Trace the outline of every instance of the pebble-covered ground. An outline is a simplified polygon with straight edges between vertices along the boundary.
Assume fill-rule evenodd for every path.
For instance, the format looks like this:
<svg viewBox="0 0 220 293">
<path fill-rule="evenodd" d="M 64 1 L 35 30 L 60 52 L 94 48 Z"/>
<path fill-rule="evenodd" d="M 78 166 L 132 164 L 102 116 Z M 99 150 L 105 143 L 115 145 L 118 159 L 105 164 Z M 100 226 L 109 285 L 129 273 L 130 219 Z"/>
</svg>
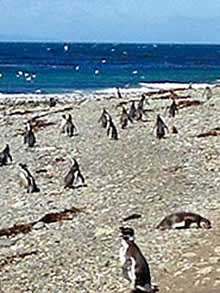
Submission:
<svg viewBox="0 0 220 293">
<path fill-rule="evenodd" d="M 28 234 L 18 234 L 13 237 L 0 237 L 0 292 L 7 293 L 29 292 L 76 293 L 130 293 L 130 284 L 122 277 L 119 256 L 120 245 L 119 228 L 123 223 L 121 219 L 134 213 L 142 214 L 141 218 L 125 223 L 135 229 L 138 244 L 150 265 L 153 282 L 159 286 L 161 293 L 209 293 L 220 292 L 220 163 L 220 136 L 196 137 L 198 135 L 220 126 L 220 90 L 216 87 L 213 97 L 206 103 L 201 90 L 190 90 L 176 93 L 181 96 L 192 95 L 188 100 L 198 100 L 205 103 L 180 109 L 175 119 L 164 117 L 165 107 L 171 104 L 171 99 L 153 99 L 158 96 L 149 97 L 150 105 L 145 105 L 147 115 L 145 121 L 136 122 L 123 131 L 119 126 L 121 108 L 116 106 L 124 100 L 112 99 L 101 99 L 59 104 L 52 108 L 45 105 L 0 105 L 0 146 L 2 150 L 7 142 L 10 146 L 13 162 L 0 168 L 0 229 L 11 227 L 16 224 L 22 224 L 34 222 L 51 212 L 58 212 L 73 207 L 84 208 L 82 212 L 72 216 L 71 220 L 47 224 L 38 222 Z M 154 228 L 162 218 L 171 213 L 184 210 L 195 212 L 211 220 L 213 228 L 209 230 L 196 229 L 160 231 Z M 49 113 L 40 119 L 52 124 L 36 132 L 37 144 L 33 149 L 29 149 L 23 143 L 24 122 L 34 116 Z M 76 189 L 64 189 L 63 180 L 71 165 L 71 158 L 77 158 L 88 187 Z M 42 192 L 29 194 L 19 185 L 18 166 L 21 162 L 26 163 L 34 176 Z M 97 122 L 104 107 L 110 112 L 119 130 L 119 141 L 113 141 L 106 136 L 106 129 L 101 128 Z M 59 127 L 63 113 L 71 113 L 80 134 L 71 138 L 60 133 Z M 153 134 L 153 129 L 158 112 L 163 116 L 170 130 L 166 138 L 159 141 Z M 171 128 L 175 124 L 179 134 L 173 134 Z M 58 111 L 67 108 L 64 112 Z"/>
</svg>

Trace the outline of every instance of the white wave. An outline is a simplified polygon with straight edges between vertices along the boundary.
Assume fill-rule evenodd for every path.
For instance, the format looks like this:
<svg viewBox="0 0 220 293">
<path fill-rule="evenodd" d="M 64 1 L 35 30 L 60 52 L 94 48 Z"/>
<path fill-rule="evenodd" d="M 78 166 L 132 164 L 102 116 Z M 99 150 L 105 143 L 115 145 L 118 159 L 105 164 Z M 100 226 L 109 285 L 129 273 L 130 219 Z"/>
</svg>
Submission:
<svg viewBox="0 0 220 293">
<path fill-rule="evenodd" d="M 140 86 L 149 90 L 171 90 L 179 88 L 185 89 L 186 88 L 192 87 L 194 89 L 203 89 L 207 87 L 207 86 L 211 87 L 215 87 L 216 86 L 215 84 L 203 83 L 174 83 L 170 82 L 152 83 L 148 83 L 143 82 L 139 83 Z"/>
<path fill-rule="evenodd" d="M 34 94 L 6 94 L 0 93 L 0 103 L 12 103 L 17 104 L 33 102 L 39 102 L 49 101 L 51 97 L 56 98 L 59 102 L 64 103 L 69 103 L 80 100 L 85 99 L 89 100 L 102 99 L 107 99 L 113 97 L 117 97 L 117 88 L 105 88 L 107 89 L 91 90 L 76 90 L 70 93 L 50 94 L 45 94 L 41 92 L 41 89 L 37 89 Z M 137 88 L 137 87 L 120 88 L 120 92 L 123 98 L 135 98 L 139 97 L 143 94 L 149 92 L 155 92 L 155 90 L 167 89 L 184 88 L 189 88 L 190 84 L 186 83 L 185 84 L 179 83 L 141 83 L 142 86 Z M 206 86 L 213 87 L 217 86 L 213 84 L 197 83 L 190 86 L 195 89 L 204 89 Z"/>
</svg>

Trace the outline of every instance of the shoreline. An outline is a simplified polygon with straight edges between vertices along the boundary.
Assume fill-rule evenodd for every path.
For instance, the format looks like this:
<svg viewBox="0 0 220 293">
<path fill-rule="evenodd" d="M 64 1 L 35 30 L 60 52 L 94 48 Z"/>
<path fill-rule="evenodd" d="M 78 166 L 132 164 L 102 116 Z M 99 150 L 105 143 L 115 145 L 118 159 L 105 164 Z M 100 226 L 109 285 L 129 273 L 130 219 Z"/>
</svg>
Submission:
<svg viewBox="0 0 220 293">
<path fill-rule="evenodd" d="M 117 98 L 116 88 L 105 88 L 107 89 L 89 90 L 76 90 L 72 92 L 68 93 L 50 93 L 46 94 L 40 93 L 21 93 L 17 94 L 11 93 L 0 93 L 0 104 L 7 104 L 14 103 L 15 105 L 32 103 L 49 103 L 50 98 L 54 98 L 57 102 L 64 103 L 70 103 L 86 99 L 89 100 L 107 99 L 112 98 Z M 194 90 L 204 90 L 207 86 L 211 88 L 215 88 L 219 86 L 218 82 L 214 84 L 210 83 L 183 83 L 163 82 L 161 83 L 140 83 L 141 87 L 135 88 L 119 88 L 123 98 L 131 98 L 136 97 L 139 95 L 145 94 L 147 95 L 152 93 L 156 94 L 160 94 L 161 91 L 175 91 L 179 89 L 186 90 L 190 88 Z"/>
</svg>

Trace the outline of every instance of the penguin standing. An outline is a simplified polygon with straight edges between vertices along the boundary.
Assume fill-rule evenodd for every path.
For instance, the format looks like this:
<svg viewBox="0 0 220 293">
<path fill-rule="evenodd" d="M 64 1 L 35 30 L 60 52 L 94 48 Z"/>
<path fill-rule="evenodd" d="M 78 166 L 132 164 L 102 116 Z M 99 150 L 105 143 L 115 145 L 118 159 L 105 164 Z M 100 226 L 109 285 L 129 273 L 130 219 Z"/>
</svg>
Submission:
<svg viewBox="0 0 220 293">
<path fill-rule="evenodd" d="M 142 120 L 142 119 L 144 112 L 144 106 L 145 96 L 144 93 L 141 97 L 140 101 L 138 102 L 136 114 L 136 120 Z"/>
<path fill-rule="evenodd" d="M 162 119 L 158 113 L 156 123 L 154 128 L 156 128 L 156 135 L 158 139 L 162 139 L 165 135 L 166 131 L 168 132 L 168 128 L 164 121 Z"/>
<path fill-rule="evenodd" d="M 50 96 L 49 103 L 49 107 L 55 107 L 56 106 L 56 102 L 55 98 L 51 97 Z"/>
<path fill-rule="evenodd" d="M 40 190 L 37 186 L 36 182 L 34 178 L 28 169 L 26 164 L 20 163 L 19 162 L 20 172 L 19 174 L 20 178 L 20 184 L 26 188 L 27 188 L 27 193 L 41 192 L 40 191 Z"/>
<path fill-rule="evenodd" d="M 33 147 L 36 142 L 36 138 L 35 135 L 33 131 L 32 125 L 30 121 L 28 121 L 25 128 L 24 140 L 24 144 L 27 144 L 29 148 L 30 147 Z"/>
<path fill-rule="evenodd" d="M 134 229 L 127 227 L 120 227 L 122 240 L 121 243 L 120 253 L 120 257 L 122 268 L 123 275 L 126 279 L 130 281 L 132 285 L 132 292 L 139 293 L 146 292 L 151 293 L 159 291 L 157 287 L 152 287 L 151 282 L 151 278 L 149 266 L 139 247 L 136 245 L 135 240 Z"/>
<path fill-rule="evenodd" d="M 110 116 L 107 124 L 107 136 L 114 140 L 118 140 L 118 132 L 116 127 L 111 117 Z"/>
<path fill-rule="evenodd" d="M 60 133 L 65 133 L 65 129 L 67 120 L 65 113 L 64 115 L 63 113 L 61 122 L 60 127 Z"/>
<path fill-rule="evenodd" d="M 64 180 L 64 184 L 65 184 L 64 188 L 73 188 L 78 187 L 85 186 L 85 180 L 80 170 L 78 162 L 74 158 L 73 163 L 69 171 L 65 177 Z"/>
<path fill-rule="evenodd" d="M 72 120 L 72 117 L 70 113 L 66 119 L 66 123 L 64 128 L 66 133 L 69 137 L 71 137 L 76 134 L 76 128 Z"/>
<path fill-rule="evenodd" d="M 2 152 L 0 152 L 0 166 L 7 165 L 9 159 L 12 163 L 13 160 L 12 157 L 10 153 L 10 148 L 8 144 L 7 143 L 5 148 L 4 148 Z"/>
<path fill-rule="evenodd" d="M 132 101 L 129 111 L 129 113 L 128 114 L 131 119 L 136 119 L 137 115 L 137 110 L 135 106 L 135 101 Z"/>
<path fill-rule="evenodd" d="M 117 93 L 118 98 L 121 99 L 122 99 L 122 94 L 121 96 L 120 88 L 118 87 L 116 87 Z"/>
<path fill-rule="evenodd" d="M 211 99 L 213 95 L 212 89 L 208 86 L 206 86 L 202 95 L 202 97 L 205 97 L 206 99 L 207 100 Z"/>
<path fill-rule="evenodd" d="M 169 108 L 168 112 L 169 116 L 169 117 L 173 117 L 174 118 L 176 114 L 176 112 L 178 112 L 177 104 L 176 103 L 174 98 L 173 101 Z"/>
<path fill-rule="evenodd" d="M 104 128 L 106 128 L 108 123 L 108 121 L 111 117 L 111 116 L 107 111 L 104 107 L 101 115 L 98 121 L 98 123 L 101 123 L 101 127 Z"/>
<path fill-rule="evenodd" d="M 133 121 L 129 115 L 124 107 L 123 106 L 121 115 L 120 120 L 121 128 L 124 129 L 128 126 L 128 122 L 129 122 L 133 123 Z"/>
</svg>

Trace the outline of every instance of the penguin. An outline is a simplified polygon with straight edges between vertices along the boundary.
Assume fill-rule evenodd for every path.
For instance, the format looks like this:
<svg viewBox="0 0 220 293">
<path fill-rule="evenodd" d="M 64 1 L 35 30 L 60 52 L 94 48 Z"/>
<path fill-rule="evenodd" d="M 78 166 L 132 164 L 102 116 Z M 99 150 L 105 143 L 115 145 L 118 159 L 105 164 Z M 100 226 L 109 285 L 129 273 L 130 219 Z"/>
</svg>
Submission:
<svg viewBox="0 0 220 293">
<path fill-rule="evenodd" d="M 55 107 L 56 106 L 56 102 L 55 98 L 51 97 L 50 96 L 49 103 L 49 107 Z"/>
<path fill-rule="evenodd" d="M 0 152 L 0 166 L 7 165 L 9 159 L 12 163 L 13 160 L 12 157 L 10 153 L 10 148 L 8 144 L 6 144 L 5 149 L 4 147 L 3 151 Z"/>
<path fill-rule="evenodd" d="M 108 121 L 111 117 L 111 116 L 104 107 L 101 115 L 98 121 L 98 123 L 101 123 L 101 127 L 103 128 L 107 128 Z"/>
<path fill-rule="evenodd" d="M 158 292 L 158 287 L 152 287 L 151 280 L 151 276 L 149 266 L 145 258 L 140 249 L 135 242 L 135 234 L 133 228 L 127 227 L 120 227 L 122 240 L 121 239 L 120 255 L 120 259 L 122 267 L 122 271 L 124 278 L 130 281 L 132 285 L 132 292 L 139 293 L 147 292 L 149 293 Z"/>
<path fill-rule="evenodd" d="M 144 106 L 145 96 L 144 93 L 141 97 L 140 101 L 138 102 L 136 114 L 136 120 L 142 120 L 142 119 L 144 112 Z"/>
<path fill-rule="evenodd" d="M 193 225 L 196 225 L 197 228 L 201 228 L 210 229 L 211 227 L 211 222 L 207 219 L 203 217 L 198 214 L 189 212 L 178 212 L 169 215 L 164 218 L 156 227 L 156 228 L 161 230 L 170 229 L 185 229 L 189 228 Z"/>
<path fill-rule="evenodd" d="M 73 159 L 73 163 L 69 171 L 65 177 L 64 180 L 64 189 L 69 188 L 74 188 L 79 187 L 86 186 L 85 184 L 85 180 L 80 170 L 78 162 L 77 163 L 76 159 Z"/>
<path fill-rule="evenodd" d="M 114 140 L 118 140 L 118 132 L 116 127 L 111 117 L 110 116 L 107 124 L 107 136 Z"/>
<path fill-rule="evenodd" d="M 33 131 L 32 125 L 30 121 L 28 121 L 25 128 L 24 140 L 24 144 L 27 144 L 29 148 L 30 147 L 33 147 L 36 142 L 36 138 L 35 135 Z"/>
<path fill-rule="evenodd" d="M 27 193 L 41 192 L 40 191 L 40 189 L 38 187 L 34 178 L 28 169 L 26 164 L 20 163 L 19 162 L 20 172 L 19 174 L 20 178 L 20 185 L 25 187 L 26 189 L 27 187 Z"/>
<path fill-rule="evenodd" d="M 65 128 L 67 119 L 65 113 L 64 115 L 63 113 L 61 122 L 60 127 L 60 131 L 61 135 L 63 133 L 65 133 Z"/>
<path fill-rule="evenodd" d="M 156 128 L 156 135 L 158 139 L 160 139 L 164 137 L 166 132 L 166 129 L 168 133 L 168 128 L 167 126 L 162 119 L 158 113 L 156 123 L 154 128 Z"/>
<path fill-rule="evenodd" d="M 208 86 L 206 86 L 202 95 L 202 97 L 205 97 L 207 101 L 208 100 L 211 99 L 211 98 L 213 95 L 212 89 Z"/>
<path fill-rule="evenodd" d="M 176 103 L 174 98 L 172 99 L 173 101 L 169 108 L 168 113 L 169 117 L 173 117 L 174 118 L 176 114 L 176 112 L 178 112 L 177 104 Z"/>
<path fill-rule="evenodd" d="M 136 119 L 137 115 L 137 110 L 135 106 L 135 101 L 132 101 L 129 111 L 129 113 L 128 113 L 130 118 L 132 119 Z"/>
<path fill-rule="evenodd" d="M 76 134 L 76 128 L 72 120 L 72 118 L 71 114 L 67 114 L 69 115 L 66 118 L 66 123 L 64 129 L 64 130 L 67 135 L 67 136 L 71 137 Z"/>
<path fill-rule="evenodd" d="M 128 126 L 128 122 L 134 123 L 133 122 L 133 121 L 129 115 L 124 107 L 122 107 L 122 111 L 120 119 L 121 128 L 124 129 Z"/>
<path fill-rule="evenodd" d="M 116 87 L 117 93 L 118 98 L 121 99 L 122 99 L 122 97 L 119 87 Z"/>
</svg>

